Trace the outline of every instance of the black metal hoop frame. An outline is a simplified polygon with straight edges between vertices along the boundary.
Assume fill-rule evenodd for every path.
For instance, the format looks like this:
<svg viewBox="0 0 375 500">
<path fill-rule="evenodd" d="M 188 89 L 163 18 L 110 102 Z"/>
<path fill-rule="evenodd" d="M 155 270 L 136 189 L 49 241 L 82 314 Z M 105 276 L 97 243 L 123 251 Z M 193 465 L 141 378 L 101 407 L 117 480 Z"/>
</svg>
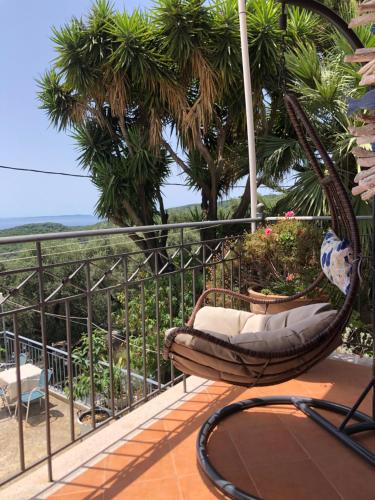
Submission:
<svg viewBox="0 0 375 500">
<path fill-rule="evenodd" d="M 245 400 L 224 407 L 208 418 L 199 431 L 197 442 L 197 455 L 198 463 L 203 472 L 220 491 L 231 498 L 242 500 L 259 500 L 259 497 L 252 495 L 238 488 L 223 477 L 219 473 L 211 463 L 208 455 L 207 448 L 209 437 L 221 421 L 238 412 L 256 407 L 279 405 L 292 405 L 303 413 L 360 456 L 375 468 L 375 454 L 350 437 L 357 433 L 375 430 L 375 345 L 372 378 L 356 402 L 351 408 L 340 404 L 324 400 L 295 396 L 257 398 Z M 363 48 L 363 44 L 355 33 L 350 29 L 345 21 L 329 8 L 314 0 L 280 0 L 281 3 L 303 8 L 316 13 L 330 22 L 347 40 L 353 49 Z M 314 408 L 330 411 L 345 417 L 341 424 L 338 428 L 317 412 Z M 372 389 L 373 393 L 372 416 L 368 416 L 357 409 Z M 373 260 L 375 268 L 375 200 L 373 200 Z M 373 292 L 373 337 L 375 343 L 375 293 Z M 373 291 L 375 291 L 375 271 L 373 277 Z M 357 422 L 349 425 L 350 420 Z"/>
<path fill-rule="evenodd" d="M 292 405 L 317 423 L 348 447 L 357 453 L 375 468 L 375 454 L 351 438 L 351 434 L 375 430 L 375 419 L 357 410 L 358 407 L 368 393 L 373 387 L 373 381 L 371 381 L 356 403 L 352 408 L 333 402 L 313 398 L 294 396 L 272 397 L 248 399 L 227 406 L 220 409 L 207 420 L 200 429 L 197 440 L 197 454 L 198 462 L 202 470 L 220 491 L 231 498 L 242 500 L 260 500 L 259 497 L 246 493 L 224 478 L 211 463 L 207 451 L 207 444 L 210 436 L 220 422 L 230 416 L 242 411 L 256 407 L 279 405 Z M 330 421 L 314 410 L 314 408 L 330 411 L 346 417 L 339 427 L 334 426 Z M 347 425 L 351 419 L 356 420 L 355 424 Z"/>
</svg>

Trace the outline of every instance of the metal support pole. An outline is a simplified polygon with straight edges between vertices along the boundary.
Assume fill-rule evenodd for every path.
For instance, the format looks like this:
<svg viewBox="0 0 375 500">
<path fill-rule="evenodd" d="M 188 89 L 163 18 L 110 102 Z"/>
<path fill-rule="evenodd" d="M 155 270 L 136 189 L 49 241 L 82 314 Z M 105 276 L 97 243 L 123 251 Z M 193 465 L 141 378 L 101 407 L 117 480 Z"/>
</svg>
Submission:
<svg viewBox="0 0 375 500">
<path fill-rule="evenodd" d="M 14 347 L 14 352 L 16 368 L 17 394 L 16 410 L 18 413 L 18 428 L 19 448 L 20 466 L 21 472 L 24 472 L 26 468 L 25 465 L 24 436 L 22 411 L 23 412 L 22 400 L 21 396 L 22 392 L 21 380 L 20 365 L 19 356 L 20 358 L 20 345 L 18 331 L 18 320 L 17 315 L 15 312 L 13 315 Z"/>
<path fill-rule="evenodd" d="M 45 403 L 46 429 L 46 447 L 47 455 L 48 479 L 51 483 L 53 481 L 52 470 L 52 459 L 51 438 L 50 417 L 49 390 L 48 383 L 49 379 L 48 375 L 49 367 L 47 345 L 46 305 L 45 301 L 44 278 L 44 273 L 42 251 L 41 244 L 38 240 L 36 243 L 36 252 L 38 271 L 39 298 L 40 306 L 41 335 L 42 339 L 44 379 Z"/>
<path fill-rule="evenodd" d="M 68 377 L 69 399 L 69 406 L 70 426 L 71 442 L 75 442 L 74 412 L 74 391 L 73 380 L 74 374 L 72 356 L 72 340 L 71 329 L 70 306 L 70 302 L 67 300 L 65 300 L 65 313 L 66 327 L 67 349 L 67 365 Z"/>
<path fill-rule="evenodd" d="M 2 328 L 3 340 L 5 352 L 5 361 L 8 361 L 8 349 L 6 340 L 6 323 L 5 316 L 2 316 Z M 2 293 L 0 293 L 0 313 L 3 314 L 4 314 L 4 308 L 3 301 L 4 303 L 4 298 Z"/>
<path fill-rule="evenodd" d="M 114 417 L 115 415 L 115 388 L 114 371 L 113 348 L 113 338 L 112 315 L 112 299 L 110 290 L 108 290 L 106 295 L 107 303 L 107 321 L 108 335 L 107 339 L 108 351 L 109 369 L 110 381 L 110 391 L 109 395 L 111 410 L 111 416 Z M 121 396 L 121 379 L 120 381 L 120 393 L 116 395 L 120 398 Z"/>
<path fill-rule="evenodd" d="M 132 390 L 132 382 L 131 365 L 130 358 L 131 354 L 130 349 L 130 331 L 129 308 L 129 291 L 130 293 L 129 285 L 128 262 L 128 258 L 125 256 L 123 260 L 123 269 L 124 291 L 124 301 L 125 323 L 126 347 L 126 358 L 127 388 L 128 408 L 131 412 L 133 399 Z"/>
<path fill-rule="evenodd" d="M 0 313 L 3 314 L 4 314 L 4 307 L 3 302 L 5 301 L 4 297 L 2 293 L 0 293 Z M 4 338 L 5 340 L 6 326 L 5 316 L 2 316 L 2 331 L 4 335 Z"/>
<path fill-rule="evenodd" d="M 91 392 L 90 396 L 91 404 L 91 408 L 92 428 L 95 429 L 96 427 L 95 409 L 96 403 L 95 374 L 94 357 L 93 334 L 93 309 L 92 305 L 91 284 L 91 279 L 90 262 L 88 261 L 85 267 L 86 283 L 86 292 L 87 314 L 87 323 L 88 345 L 89 370 L 90 384 L 90 388 Z"/>
<path fill-rule="evenodd" d="M 256 168 L 255 134 L 253 110 L 253 106 L 251 80 L 248 43 L 247 30 L 246 7 L 245 0 L 238 0 L 238 5 L 240 26 L 241 46 L 243 71 L 245 99 L 248 145 L 249 167 L 250 193 L 250 198 L 251 218 L 255 220 L 257 211 L 257 191 Z M 256 223 L 252 221 L 251 226 L 252 233 L 256 230 Z"/>
</svg>

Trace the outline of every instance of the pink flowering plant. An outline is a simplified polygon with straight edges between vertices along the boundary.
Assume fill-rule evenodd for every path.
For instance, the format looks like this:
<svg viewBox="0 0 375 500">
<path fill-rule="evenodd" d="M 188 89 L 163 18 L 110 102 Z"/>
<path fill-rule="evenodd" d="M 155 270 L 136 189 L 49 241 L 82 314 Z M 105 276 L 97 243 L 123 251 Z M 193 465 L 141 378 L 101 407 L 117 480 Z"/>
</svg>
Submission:
<svg viewBox="0 0 375 500">
<path fill-rule="evenodd" d="M 249 271 L 248 276 L 249 286 L 269 294 L 292 295 L 305 289 L 320 272 L 320 248 L 323 237 L 322 230 L 317 228 L 315 224 L 296 220 L 294 212 L 291 210 L 285 213 L 285 218 L 274 224 L 261 227 L 254 233 L 246 234 L 243 245 L 243 256 Z"/>
</svg>

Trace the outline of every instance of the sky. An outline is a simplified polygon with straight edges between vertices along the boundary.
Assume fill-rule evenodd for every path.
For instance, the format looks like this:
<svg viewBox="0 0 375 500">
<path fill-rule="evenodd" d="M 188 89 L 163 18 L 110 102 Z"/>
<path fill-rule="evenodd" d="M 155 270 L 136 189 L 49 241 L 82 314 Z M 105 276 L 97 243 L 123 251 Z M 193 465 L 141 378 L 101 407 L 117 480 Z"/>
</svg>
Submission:
<svg viewBox="0 0 375 500">
<path fill-rule="evenodd" d="M 50 65 L 55 56 L 51 39 L 51 26 L 59 27 L 68 21 L 73 16 L 84 16 L 88 11 L 92 2 L 88 0 L 34 0 L 29 2 L 17 0 L 0 0 L 2 19 L 0 34 L 0 165 L 22 168 L 27 168 L 75 173 L 83 173 L 77 163 L 76 159 L 78 155 L 73 140 L 64 132 L 58 132 L 50 126 L 45 112 L 38 107 L 36 79 L 41 76 Z M 98 194 L 89 179 L 16 172 L 0 169 L 0 217 L 15 217 L 72 214 L 93 214 Z M 163 191 L 166 208 L 200 202 L 199 194 L 184 187 L 164 186 Z M 147 8 L 152 2 L 145 0 L 129 0 L 125 2 L 118 0 L 113 2 L 117 8 L 131 10 L 138 7 Z M 169 182 L 184 182 L 179 170 L 175 165 Z M 230 196 L 239 196 L 242 190 L 234 189 Z"/>
</svg>

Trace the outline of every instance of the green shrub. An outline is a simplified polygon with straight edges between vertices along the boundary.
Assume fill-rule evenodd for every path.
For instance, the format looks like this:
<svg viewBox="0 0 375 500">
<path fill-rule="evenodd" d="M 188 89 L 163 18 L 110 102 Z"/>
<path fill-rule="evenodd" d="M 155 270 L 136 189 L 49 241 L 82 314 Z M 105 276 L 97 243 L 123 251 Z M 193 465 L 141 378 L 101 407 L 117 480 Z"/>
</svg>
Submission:
<svg viewBox="0 0 375 500">
<path fill-rule="evenodd" d="M 110 397 L 110 372 L 108 350 L 106 335 L 102 330 L 94 330 L 92 334 L 93 358 L 93 373 L 95 394 L 95 398 L 97 403 L 105 404 Z M 74 348 L 72 354 L 72 358 L 73 364 L 80 373 L 73 378 L 73 398 L 83 401 L 91 396 L 90 372 L 89 345 L 89 335 L 85 333 L 81 336 L 80 345 Z M 121 398 L 123 393 L 123 383 L 121 374 L 122 360 L 119 360 L 119 362 L 113 365 L 114 393 L 114 398 Z M 69 394 L 68 384 L 65 388 L 65 392 Z"/>
<path fill-rule="evenodd" d="M 146 371 L 147 377 L 157 380 L 157 364 L 158 334 L 159 338 L 161 380 L 162 384 L 170 380 L 170 362 L 162 360 L 162 354 L 165 331 L 172 326 L 181 326 L 190 316 L 193 306 L 193 289 L 192 271 L 184 273 L 184 292 L 182 296 L 181 283 L 181 277 L 180 273 L 158 277 L 158 288 L 155 279 L 148 279 L 143 282 L 144 290 L 144 311 L 142 316 L 141 284 L 128 288 L 128 313 L 129 335 L 130 368 L 139 374 L 143 374 L 144 366 L 144 356 L 143 349 L 145 349 Z M 113 324 L 125 337 L 127 324 L 125 301 L 125 293 L 117 293 L 117 299 L 120 305 L 119 312 L 114 315 Z M 195 283 L 197 297 L 201 291 L 202 285 L 202 277 L 197 273 Z M 125 346 L 121 351 L 121 355 L 126 359 Z M 182 304 L 184 308 L 184 319 L 182 315 Z M 158 303 L 156 299 L 156 293 L 158 293 Z M 145 348 L 143 338 L 143 334 L 145 338 Z"/>
<path fill-rule="evenodd" d="M 372 328 L 371 324 L 367 324 L 361 320 L 360 315 L 357 311 L 354 311 L 349 322 L 344 331 L 343 336 L 343 346 L 344 351 L 362 356 L 373 356 L 373 345 Z"/>
<path fill-rule="evenodd" d="M 268 294 L 272 293 L 290 295 L 302 291 L 308 287 L 321 271 L 320 264 L 320 248 L 323 237 L 322 230 L 314 224 L 297 220 L 293 218 L 285 218 L 271 226 L 261 227 L 255 232 L 246 234 L 242 246 L 242 254 L 244 262 L 250 271 L 251 281 L 250 286 L 259 289 L 264 293 Z"/>
</svg>

